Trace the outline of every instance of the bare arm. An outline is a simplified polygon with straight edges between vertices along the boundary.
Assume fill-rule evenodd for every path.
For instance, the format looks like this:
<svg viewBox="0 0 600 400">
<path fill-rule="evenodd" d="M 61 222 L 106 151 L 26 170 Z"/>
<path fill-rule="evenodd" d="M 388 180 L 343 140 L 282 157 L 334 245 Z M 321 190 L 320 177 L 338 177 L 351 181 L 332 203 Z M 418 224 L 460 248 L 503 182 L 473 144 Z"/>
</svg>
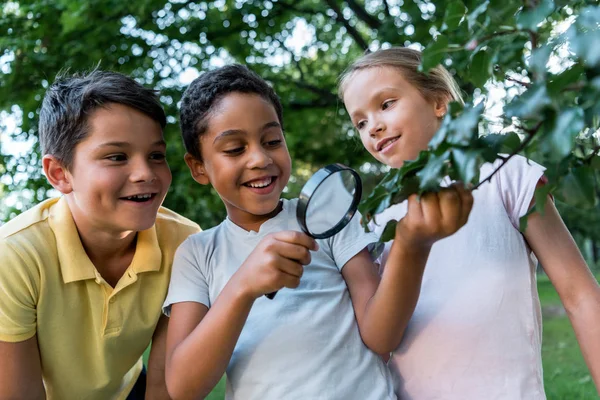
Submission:
<svg viewBox="0 0 600 400">
<path fill-rule="evenodd" d="M 175 399 L 186 399 L 203 398 L 212 390 L 225 372 L 238 339 L 255 299 L 266 293 L 276 291 L 284 287 L 293 288 L 298 286 L 303 270 L 302 266 L 310 262 L 309 248 L 315 248 L 316 244 L 311 238 L 298 232 L 279 232 L 262 240 L 257 247 L 225 286 L 210 309 L 200 303 L 186 302 L 172 304 L 167 339 L 166 380 L 170 395 Z"/>
<path fill-rule="evenodd" d="M 46 399 L 45 390 L 42 381 L 41 365 L 37 339 L 35 335 L 33 338 L 17 343 L 0 342 L 0 399 L 9 399 L 13 400 L 24 399 L 29 400 Z"/>
<path fill-rule="evenodd" d="M 159 318 L 157 326 L 153 335 L 151 349 L 148 361 L 148 368 L 145 399 L 150 400 L 170 399 L 166 386 L 165 375 L 166 342 L 168 322 L 168 318 L 164 315 Z"/>
<path fill-rule="evenodd" d="M 524 234 L 529 244 L 539 260 L 559 295 L 573 327 L 583 355 L 595 383 L 597 389 L 600 388 L 600 288 L 595 278 L 591 273 L 580 253 L 571 235 L 564 224 L 553 203 L 548 201 L 543 215 L 534 212 L 528 219 L 528 225 Z"/>
<path fill-rule="evenodd" d="M 347 263 L 342 271 L 350 292 L 358 324 L 363 342 L 372 350 L 380 354 L 388 353 L 394 350 L 399 344 L 418 300 L 424 270 L 433 242 L 454 233 L 467 222 L 473 201 L 472 194 L 459 186 L 436 193 L 424 194 L 419 201 L 415 195 L 409 199 L 407 216 L 398 223 L 394 239 L 380 283 L 375 268 L 365 249 Z"/>
<path fill-rule="evenodd" d="M 203 398 L 208 395 L 224 374 L 240 334 L 253 303 L 253 299 L 246 298 L 238 289 L 235 284 L 228 284 L 223 290 L 209 312 L 207 307 L 199 303 L 185 302 L 172 305 L 167 342 L 167 369 L 166 380 L 170 395 L 175 399 L 188 399 Z"/>
</svg>

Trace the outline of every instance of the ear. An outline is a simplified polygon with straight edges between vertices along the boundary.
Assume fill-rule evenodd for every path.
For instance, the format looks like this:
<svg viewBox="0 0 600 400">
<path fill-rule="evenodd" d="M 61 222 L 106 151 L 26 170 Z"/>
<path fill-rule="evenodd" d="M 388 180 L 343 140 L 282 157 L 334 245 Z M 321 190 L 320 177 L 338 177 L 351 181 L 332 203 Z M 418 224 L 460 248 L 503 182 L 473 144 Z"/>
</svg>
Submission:
<svg viewBox="0 0 600 400">
<path fill-rule="evenodd" d="M 205 185 L 210 184 L 210 182 L 204 166 L 204 163 L 188 153 L 185 153 L 184 159 L 189 169 L 194 180 L 199 183 Z"/>
<path fill-rule="evenodd" d="M 63 163 L 54 156 L 50 155 L 45 155 L 42 160 L 42 164 L 44 172 L 50 184 L 57 190 L 64 194 L 70 194 L 73 190 L 71 176 L 67 168 L 63 164 Z"/>
<path fill-rule="evenodd" d="M 434 106 L 434 112 L 437 118 L 443 118 L 446 114 L 448 110 L 448 106 L 449 100 L 444 96 L 440 96 L 436 99 L 435 99 L 433 104 Z"/>
</svg>

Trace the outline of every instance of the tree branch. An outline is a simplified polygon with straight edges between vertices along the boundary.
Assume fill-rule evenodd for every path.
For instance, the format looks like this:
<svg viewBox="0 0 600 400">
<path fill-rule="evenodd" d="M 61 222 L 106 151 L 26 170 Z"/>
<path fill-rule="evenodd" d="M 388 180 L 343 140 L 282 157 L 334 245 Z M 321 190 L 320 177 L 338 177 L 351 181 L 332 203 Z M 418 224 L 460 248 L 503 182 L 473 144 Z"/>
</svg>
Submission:
<svg viewBox="0 0 600 400">
<path fill-rule="evenodd" d="M 388 18 L 392 18 L 392 17 L 389 5 L 387 1 L 388 0 L 384 0 L 382 1 L 383 3 L 384 9 Z"/>
<path fill-rule="evenodd" d="M 381 22 L 375 17 L 371 15 L 359 4 L 354 0 L 346 0 L 349 8 L 353 11 L 356 16 L 360 19 L 372 29 L 375 30 L 381 28 Z"/>
<path fill-rule="evenodd" d="M 531 87 L 531 83 L 522 81 L 515 78 L 513 78 L 508 76 L 505 78 L 509 81 L 511 81 L 523 86 L 527 88 Z"/>
<path fill-rule="evenodd" d="M 368 44 L 356 28 L 350 25 L 349 21 L 344 18 L 341 10 L 338 4 L 333 0 L 326 0 L 326 2 L 329 6 L 335 13 L 335 19 L 345 27 L 348 33 L 363 50 L 368 49 Z"/>
</svg>

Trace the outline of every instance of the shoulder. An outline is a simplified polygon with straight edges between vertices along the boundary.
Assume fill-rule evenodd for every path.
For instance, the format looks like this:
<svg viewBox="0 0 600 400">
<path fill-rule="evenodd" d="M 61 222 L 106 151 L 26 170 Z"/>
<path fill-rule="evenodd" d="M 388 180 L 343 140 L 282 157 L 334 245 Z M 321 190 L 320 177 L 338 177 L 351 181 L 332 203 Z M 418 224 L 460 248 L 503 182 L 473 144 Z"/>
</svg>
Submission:
<svg viewBox="0 0 600 400">
<path fill-rule="evenodd" d="M 174 242 L 175 246 L 177 246 L 189 236 L 202 231 L 198 224 L 164 207 L 161 207 L 158 212 L 155 224 L 159 242 L 164 243 L 165 241 Z"/>
<path fill-rule="evenodd" d="M 50 199 L 41 203 L 19 215 L 0 227 L 0 264 L 6 264 L 9 259 L 12 266 L 18 260 L 22 263 L 30 265 L 36 264 L 38 260 L 45 259 L 56 251 L 56 241 L 53 230 L 48 222 L 48 219 L 52 212 L 52 207 L 59 199 Z"/>
<path fill-rule="evenodd" d="M 229 242 L 223 239 L 227 236 L 224 231 L 225 231 L 224 222 L 207 230 L 197 231 L 189 235 L 184 239 L 179 247 L 178 252 L 190 252 L 197 255 L 203 253 L 210 253 L 219 245 L 225 245 Z"/>
<path fill-rule="evenodd" d="M 43 225 L 47 226 L 46 222 L 51 213 L 52 207 L 59 199 L 55 198 L 45 201 L 24 212 L 0 227 L 0 240 L 19 235 L 28 235 L 37 230 L 44 229 Z"/>
<path fill-rule="evenodd" d="M 499 168 L 498 173 L 494 176 L 493 180 L 499 181 L 508 180 L 513 180 L 528 176 L 532 174 L 541 174 L 546 168 L 527 158 L 520 155 L 514 155 L 505 162 L 504 159 L 500 158 L 491 163 L 486 163 L 481 167 L 480 180 L 486 179 L 489 175 Z M 509 155 L 499 155 L 506 158 Z"/>
</svg>

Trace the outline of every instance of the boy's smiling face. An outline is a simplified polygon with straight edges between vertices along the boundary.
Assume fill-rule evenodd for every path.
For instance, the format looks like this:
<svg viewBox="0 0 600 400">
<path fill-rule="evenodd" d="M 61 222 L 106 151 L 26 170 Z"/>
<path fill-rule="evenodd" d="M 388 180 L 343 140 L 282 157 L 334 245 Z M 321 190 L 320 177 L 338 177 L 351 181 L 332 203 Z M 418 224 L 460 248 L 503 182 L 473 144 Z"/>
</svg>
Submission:
<svg viewBox="0 0 600 400">
<path fill-rule="evenodd" d="M 233 92 L 220 99 L 208 117 L 208 129 L 200 139 L 202 160 L 197 160 L 187 153 L 186 161 L 195 180 L 202 184 L 211 184 L 219 194 L 226 207 L 229 218 L 238 225 L 246 229 L 252 229 L 258 227 L 277 212 L 280 196 L 289 179 L 291 170 L 291 161 L 278 117 L 272 104 L 258 95 Z"/>
<path fill-rule="evenodd" d="M 76 146 L 72 166 L 66 173 L 67 188 L 57 188 L 67 195 L 70 208 L 79 229 L 89 229 L 114 233 L 145 230 L 151 227 L 155 222 L 158 209 L 163 201 L 171 182 L 171 173 L 165 157 L 166 147 L 159 123 L 137 110 L 120 104 L 110 104 L 94 111 L 88 120 L 89 130 L 87 137 Z"/>
</svg>

